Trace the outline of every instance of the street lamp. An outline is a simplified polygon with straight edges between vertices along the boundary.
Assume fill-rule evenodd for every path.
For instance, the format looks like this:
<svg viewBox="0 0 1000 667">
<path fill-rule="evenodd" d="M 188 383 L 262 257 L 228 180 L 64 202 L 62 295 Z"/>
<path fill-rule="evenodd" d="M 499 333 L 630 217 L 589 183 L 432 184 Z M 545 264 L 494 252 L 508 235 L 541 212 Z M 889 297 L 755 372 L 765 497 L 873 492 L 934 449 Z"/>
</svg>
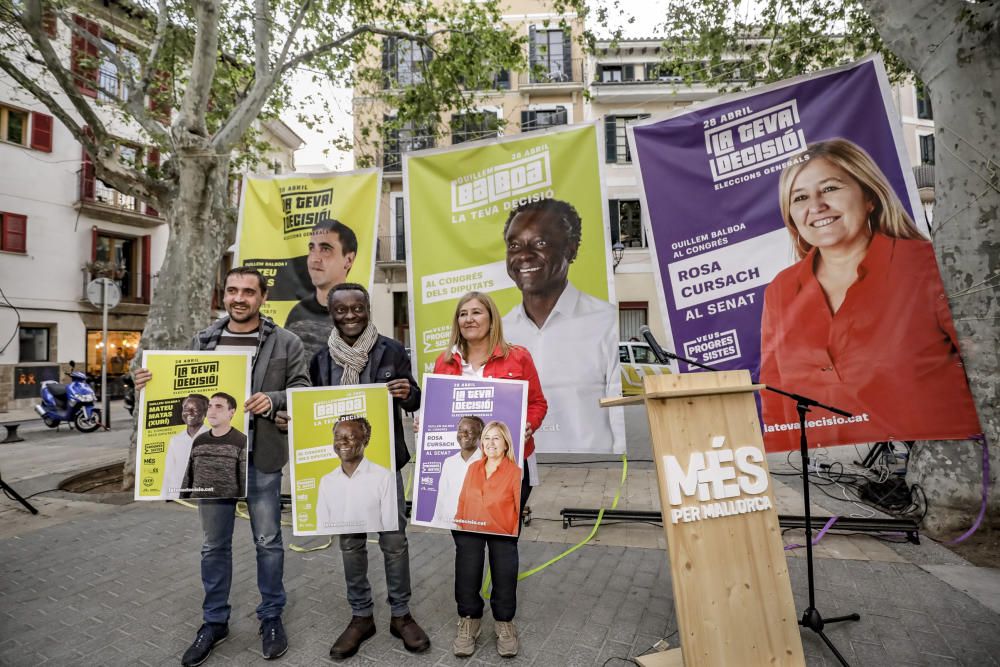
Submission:
<svg viewBox="0 0 1000 667">
<path fill-rule="evenodd" d="M 613 266 L 613 270 L 617 268 L 624 256 L 625 247 L 620 241 L 613 244 L 612 248 Z"/>
</svg>

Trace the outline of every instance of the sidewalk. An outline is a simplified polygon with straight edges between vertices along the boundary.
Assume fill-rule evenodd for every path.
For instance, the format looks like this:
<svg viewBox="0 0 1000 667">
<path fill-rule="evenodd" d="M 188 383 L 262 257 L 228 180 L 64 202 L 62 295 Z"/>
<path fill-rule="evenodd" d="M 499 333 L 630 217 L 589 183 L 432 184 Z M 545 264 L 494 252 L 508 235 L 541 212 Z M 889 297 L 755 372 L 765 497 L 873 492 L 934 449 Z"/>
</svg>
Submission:
<svg viewBox="0 0 1000 667">
<path fill-rule="evenodd" d="M 176 665 L 200 624 L 201 587 L 198 572 L 201 535 L 196 512 L 174 504 L 138 503 L 116 506 L 55 491 L 29 500 L 43 513 L 36 518 L 5 497 L 0 502 L 0 665 Z M 522 641 L 521 655 L 507 662 L 497 656 L 492 639 L 492 621 L 487 611 L 479 651 L 468 661 L 450 655 L 455 619 L 452 591 L 453 542 L 447 533 L 410 529 L 414 616 L 431 635 L 432 647 L 426 654 L 410 655 L 389 634 L 381 556 L 374 544 L 369 553 L 379 631 L 347 665 L 479 665 L 483 664 L 600 665 L 646 652 L 660 637 L 678 645 L 663 530 L 657 525 L 625 524 L 602 527 L 593 542 L 520 584 L 517 619 Z M 995 606 L 1000 597 L 981 588 L 996 585 L 998 572 L 972 566 L 926 538 L 921 545 L 885 544 L 867 536 L 827 535 L 816 549 L 817 608 L 827 617 L 858 611 L 862 621 L 827 626 L 827 634 L 852 665 L 997 665 L 1000 654 L 1000 615 L 960 589 L 970 589 Z M 290 652 L 275 664 L 290 666 L 329 665 L 328 649 L 349 618 L 340 553 L 334 548 L 303 554 L 287 551 L 285 580 L 289 601 L 284 618 L 290 638 Z M 619 463 L 596 463 L 584 465 L 542 465 L 543 483 L 532 495 L 533 522 L 525 529 L 520 547 L 521 571 L 543 563 L 590 533 L 589 526 L 562 529 L 558 511 L 565 506 L 608 506 L 621 478 Z M 128 445 L 124 419 L 111 432 L 90 435 L 32 432 L 24 443 L 0 447 L 0 474 L 23 495 L 46 490 L 70 474 L 125 455 Z M 239 521 L 235 541 L 231 633 L 206 665 L 263 665 L 254 610 L 258 598 L 248 522 Z M 655 474 L 650 464 L 632 463 L 619 508 L 658 509 Z M 801 497 L 792 477 L 774 477 L 779 512 L 801 514 Z M 797 611 L 806 607 L 805 561 L 800 550 L 787 552 Z M 830 651 L 808 630 L 802 638 L 809 665 L 837 665 Z M 630 456 L 649 459 L 647 438 L 645 456 L 640 434 L 630 434 Z M 812 497 L 817 513 L 845 512 L 828 499 Z M 286 528 L 285 542 L 312 546 L 326 540 L 293 537 Z M 783 456 L 769 458 L 772 471 L 785 467 Z M 802 531 L 786 535 L 786 541 L 802 542 Z"/>
</svg>

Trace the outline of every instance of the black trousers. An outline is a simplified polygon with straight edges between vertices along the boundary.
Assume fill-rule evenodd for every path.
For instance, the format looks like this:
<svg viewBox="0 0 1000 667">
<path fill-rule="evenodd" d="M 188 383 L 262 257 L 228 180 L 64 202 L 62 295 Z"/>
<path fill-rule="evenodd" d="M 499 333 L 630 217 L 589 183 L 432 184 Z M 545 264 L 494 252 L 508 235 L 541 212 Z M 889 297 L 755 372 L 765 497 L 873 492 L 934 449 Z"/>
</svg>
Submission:
<svg viewBox="0 0 1000 667">
<path fill-rule="evenodd" d="M 516 611 L 516 591 L 519 566 L 518 549 L 518 537 L 491 535 L 460 531 L 452 531 L 456 548 L 455 565 L 455 596 L 459 615 L 463 617 L 482 618 L 484 609 L 484 601 L 480 593 L 484 574 L 484 551 L 488 553 L 492 584 L 490 604 L 495 621 L 512 621 Z M 521 486 L 521 509 L 526 505 L 531 489 L 526 469 Z"/>
</svg>

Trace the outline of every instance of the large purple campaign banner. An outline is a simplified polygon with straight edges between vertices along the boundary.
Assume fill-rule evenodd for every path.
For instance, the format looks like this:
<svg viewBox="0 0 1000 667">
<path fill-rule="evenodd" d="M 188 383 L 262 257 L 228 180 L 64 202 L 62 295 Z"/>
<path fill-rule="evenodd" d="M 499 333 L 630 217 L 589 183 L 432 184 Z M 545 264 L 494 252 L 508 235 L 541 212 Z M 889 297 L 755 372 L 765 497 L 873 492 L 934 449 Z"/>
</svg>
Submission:
<svg viewBox="0 0 1000 667">
<path fill-rule="evenodd" d="M 978 427 L 961 366 L 954 330 L 881 60 L 872 56 L 859 63 L 712 100 L 631 126 L 628 131 L 642 185 L 670 347 L 678 354 L 719 370 L 748 369 L 762 382 L 807 395 L 854 413 L 852 418 L 819 415 L 809 424 L 811 444 L 843 444 L 892 438 L 909 439 L 964 437 Z M 763 410 L 765 443 L 770 451 L 798 446 L 795 405 L 765 391 Z M 944 408 L 929 394 L 919 409 L 906 408 L 898 398 L 944 385 L 957 396 L 955 405 Z M 681 372 L 700 370 L 681 362 Z"/>
<path fill-rule="evenodd" d="M 527 402 L 527 382 L 520 380 L 484 379 L 425 373 L 423 381 L 423 402 L 417 446 L 412 518 L 414 524 L 440 528 L 513 535 L 519 531 L 520 495 Z"/>
</svg>

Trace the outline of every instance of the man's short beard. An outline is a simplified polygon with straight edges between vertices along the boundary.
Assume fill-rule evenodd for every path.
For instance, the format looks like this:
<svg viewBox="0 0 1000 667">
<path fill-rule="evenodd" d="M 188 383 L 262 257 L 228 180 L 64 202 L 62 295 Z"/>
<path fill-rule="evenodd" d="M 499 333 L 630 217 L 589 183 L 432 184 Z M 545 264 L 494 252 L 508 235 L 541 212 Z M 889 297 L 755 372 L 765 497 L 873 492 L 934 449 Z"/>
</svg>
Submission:
<svg viewBox="0 0 1000 667">
<path fill-rule="evenodd" d="M 255 317 L 259 314 L 259 310 L 253 311 L 247 310 L 248 314 L 241 320 L 235 313 L 231 311 L 227 311 L 227 312 L 231 320 L 240 323 L 244 323 L 249 321 Z"/>
</svg>

